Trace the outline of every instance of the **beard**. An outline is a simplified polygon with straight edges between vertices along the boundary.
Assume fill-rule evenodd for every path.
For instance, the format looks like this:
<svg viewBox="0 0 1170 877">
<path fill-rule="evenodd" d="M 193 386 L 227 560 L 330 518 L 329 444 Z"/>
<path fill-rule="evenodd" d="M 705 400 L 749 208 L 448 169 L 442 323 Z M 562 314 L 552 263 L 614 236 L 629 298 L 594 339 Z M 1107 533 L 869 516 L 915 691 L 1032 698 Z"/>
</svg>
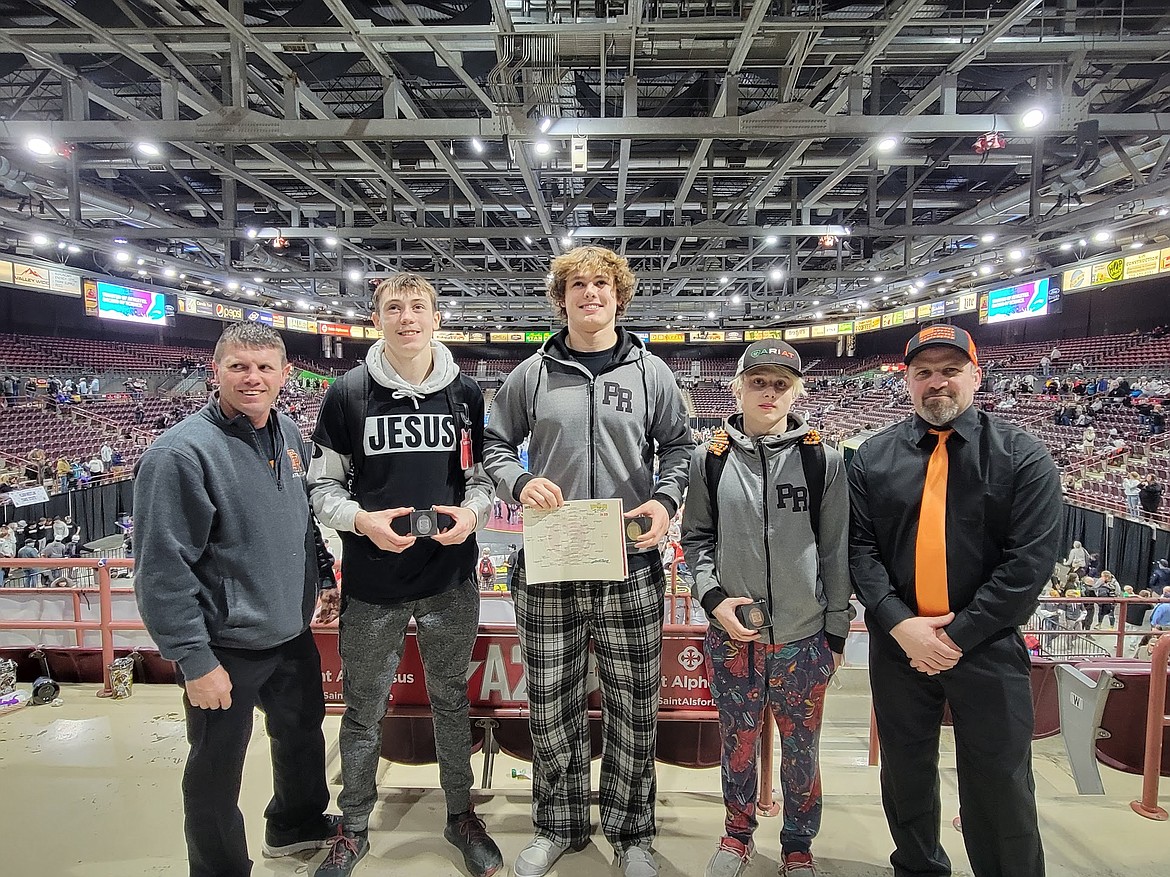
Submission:
<svg viewBox="0 0 1170 877">
<path fill-rule="evenodd" d="M 952 422 L 961 412 L 958 402 L 950 396 L 938 395 L 923 399 L 918 412 L 923 419 L 933 426 L 940 427 Z"/>
</svg>

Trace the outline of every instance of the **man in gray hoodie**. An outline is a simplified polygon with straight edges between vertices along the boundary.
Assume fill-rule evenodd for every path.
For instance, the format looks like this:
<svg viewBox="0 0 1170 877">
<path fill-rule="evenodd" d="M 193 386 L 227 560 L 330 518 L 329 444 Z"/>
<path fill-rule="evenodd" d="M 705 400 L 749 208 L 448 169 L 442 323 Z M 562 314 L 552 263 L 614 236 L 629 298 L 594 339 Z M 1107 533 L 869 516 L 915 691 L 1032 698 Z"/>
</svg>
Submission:
<svg viewBox="0 0 1170 877">
<path fill-rule="evenodd" d="M 655 836 L 655 741 L 659 692 L 665 579 L 657 546 L 681 502 L 693 440 L 680 391 L 668 366 L 616 323 L 635 293 L 635 280 L 626 259 L 604 248 L 585 246 L 554 259 L 548 295 L 558 315 L 569 325 L 510 373 L 494 399 L 484 461 L 503 498 L 539 509 L 556 509 L 566 500 L 622 498 L 627 517 L 649 516 L 652 526 L 628 551 L 628 577 L 623 581 L 576 581 L 527 585 L 522 559 L 512 582 L 518 629 L 529 694 L 533 758 L 533 815 L 537 835 L 514 862 L 515 877 L 542 877 L 565 851 L 582 849 L 589 841 L 589 736 L 586 718 L 585 663 L 590 636 L 594 640 L 604 704 L 600 800 L 602 829 L 627 877 L 655 877 L 658 867 L 649 850 Z M 518 448 L 528 437 L 530 473 L 520 465 Z M 657 454 L 660 476 L 655 482 L 653 462 Z"/>
<path fill-rule="evenodd" d="M 740 877 L 754 849 L 757 783 L 756 754 L 766 706 L 773 710 L 782 745 L 780 769 L 785 815 L 780 834 L 783 877 L 814 877 L 811 845 L 820 827 L 822 803 L 818 753 L 826 685 L 842 658 L 852 612 L 847 550 L 849 511 L 846 477 L 841 453 L 821 444 L 819 436 L 790 409 L 803 390 L 801 360 L 796 350 L 778 339 L 752 342 L 741 357 L 731 386 L 740 408 L 713 439 L 694 453 L 683 521 L 683 545 L 701 603 L 711 621 L 705 641 L 713 697 L 719 711 L 723 747 L 722 782 L 726 813 L 724 835 L 706 870 L 707 877 Z"/>
<path fill-rule="evenodd" d="M 140 459 L 133 488 L 137 569 L 135 589 L 142 620 L 164 658 L 175 661 L 182 686 L 190 750 L 182 782 L 190 877 L 248 877 L 251 867 L 238 800 L 255 707 L 263 709 L 272 753 L 274 794 L 266 810 L 265 856 L 279 856 L 324 847 L 340 826 L 338 818 L 324 813 L 330 797 L 325 775 L 324 707 L 319 656 L 309 627 L 320 592 L 322 616 L 335 614 L 337 587 L 310 511 L 305 481 L 305 447 L 295 423 L 271 409 L 290 371 L 282 339 L 272 328 L 254 322 L 227 325 L 213 353 L 213 368 L 220 387 L 203 409 L 159 437 Z"/>
<path fill-rule="evenodd" d="M 381 746 L 381 726 L 410 621 L 414 618 L 434 724 L 436 750 L 448 814 L 444 835 L 461 853 L 472 877 L 487 877 L 503 867 L 500 851 L 471 807 L 472 768 L 467 674 L 479 620 L 479 593 L 474 581 L 477 526 L 490 514 L 492 486 L 482 467 L 484 400 L 477 383 L 460 373 L 448 349 L 432 338 L 441 321 L 434 287 L 418 274 L 400 273 L 377 285 L 371 311 L 383 338 L 372 346 L 364 364 L 350 371 L 327 391 L 313 437 L 316 449 L 308 471 L 312 501 L 319 518 L 341 535 L 343 595 L 339 646 L 343 664 L 345 709 L 339 737 L 343 784 L 339 799 L 345 826 L 315 877 L 346 877 L 369 850 L 368 825 L 377 797 L 376 778 Z M 438 513 L 438 533 L 412 535 L 410 512 L 427 509 Z"/>
</svg>

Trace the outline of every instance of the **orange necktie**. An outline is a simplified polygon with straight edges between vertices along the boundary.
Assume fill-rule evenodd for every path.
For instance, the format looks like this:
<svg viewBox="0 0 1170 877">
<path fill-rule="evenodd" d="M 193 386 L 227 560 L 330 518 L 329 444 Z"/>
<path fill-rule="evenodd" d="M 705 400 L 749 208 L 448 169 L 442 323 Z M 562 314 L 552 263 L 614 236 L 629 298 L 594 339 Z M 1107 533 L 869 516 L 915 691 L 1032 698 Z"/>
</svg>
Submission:
<svg viewBox="0 0 1170 877">
<path fill-rule="evenodd" d="M 929 460 L 924 484 L 917 537 L 915 574 L 917 607 L 919 616 L 940 616 L 949 613 L 946 548 L 946 497 L 948 473 L 948 455 L 945 443 L 952 433 L 951 430 L 929 430 L 939 438 Z"/>
</svg>

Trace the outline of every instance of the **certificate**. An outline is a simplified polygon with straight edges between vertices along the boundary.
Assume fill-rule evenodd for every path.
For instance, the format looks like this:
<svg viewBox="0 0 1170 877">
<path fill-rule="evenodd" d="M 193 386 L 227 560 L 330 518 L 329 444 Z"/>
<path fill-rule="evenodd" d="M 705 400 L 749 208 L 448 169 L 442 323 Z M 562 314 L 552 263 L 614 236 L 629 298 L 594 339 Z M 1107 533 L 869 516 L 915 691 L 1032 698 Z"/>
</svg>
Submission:
<svg viewBox="0 0 1170 877">
<path fill-rule="evenodd" d="M 561 508 L 553 510 L 524 508 L 524 537 L 525 581 L 532 584 L 579 580 L 620 581 L 627 577 L 628 571 L 623 526 L 622 503 L 620 499 L 566 501 Z"/>
</svg>

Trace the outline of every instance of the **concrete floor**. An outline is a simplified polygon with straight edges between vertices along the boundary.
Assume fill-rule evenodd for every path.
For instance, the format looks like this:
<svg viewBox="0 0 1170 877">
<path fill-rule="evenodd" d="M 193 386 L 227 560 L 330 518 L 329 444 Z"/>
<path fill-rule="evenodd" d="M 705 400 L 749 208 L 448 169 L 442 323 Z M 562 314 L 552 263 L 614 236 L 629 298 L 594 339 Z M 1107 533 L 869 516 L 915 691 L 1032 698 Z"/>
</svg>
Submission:
<svg viewBox="0 0 1170 877">
<path fill-rule="evenodd" d="M 170 686 L 136 686 L 133 697 L 119 702 L 95 698 L 96 685 L 66 686 L 60 706 L 29 707 L 0 717 L 0 844 L 3 874 L 60 877 L 136 877 L 140 875 L 186 875 L 179 784 L 186 749 L 178 691 Z M 1139 877 L 1164 874 L 1170 826 L 1133 815 L 1127 803 L 1140 792 L 1140 778 L 1105 770 L 1106 797 L 1077 797 L 1059 737 L 1037 743 L 1035 764 L 1050 876 Z M 824 822 L 815 850 L 823 877 L 866 877 L 889 874 L 890 841 L 880 804 L 877 769 L 865 765 L 869 706 L 863 671 L 845 669 L 843 686 L 831 691 L 822 746 L 825 799 Z M 372 852 L 357 870 L 359 875 L 464 875 L 458 855 L 441 837 L 444 808 L 434 766 L 402 766 L 383 763 L 382 798 L 372 822 Z M 689 770 L 663 765 L 659 771 L 657 855 L 664 877 L 701 875 L 722 828 L 718 769 Z M 510 773 L 528 766 L 501 753 L 494 768 L 494 789 L 477 794 L 477 806 L 509 862 L 531 837 L 529 782 Z M 270 861 L 258 857 L 263 828 L 261 814 L 271 789 L 263 723 L 258 721 L 247 763 L 242 804 L 257 875 L 310 874 L 325 853 Z M 615 874 L 609 845 L 599 837 L 585 851 L 563 858 L 553 872 L 558 877 Z M 763 818 L 749 875 L 775 875 L 778 850 L 778 821 Z M 960 835 L 948 826 L 943 837 L 958 874 L 969 873 Z M 958 812 L 952 759 L 944 754 L 944 814 Z M 330 716 L 326 728 L 331 782 L 338 781 L 337 717 Z M 474 756 L 478 778 L 483 756 Z"/>
</svg>

